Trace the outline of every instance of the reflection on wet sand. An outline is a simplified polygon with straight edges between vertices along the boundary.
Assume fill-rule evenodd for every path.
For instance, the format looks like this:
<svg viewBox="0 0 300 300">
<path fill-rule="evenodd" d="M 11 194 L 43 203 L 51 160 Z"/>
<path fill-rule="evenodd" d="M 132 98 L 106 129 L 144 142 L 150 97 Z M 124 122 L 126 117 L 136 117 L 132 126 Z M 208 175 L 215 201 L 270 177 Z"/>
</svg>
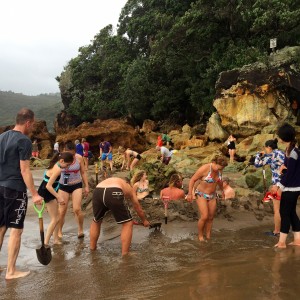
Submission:
<svg viewBox="0 0 300 300">
<path fill-rule="evenodd" d="M 88 233 L 89 221 L 85 222 L 85 239 L 79 241 L 73 228 L 66 227 L 63 244 L 52 248 L 53 259 L 47 267 L 40 265 L 36 258 L 35 249 L 39 242 L 38 230 L 36 218 L 29 218 L 24 233 L 20 255 L 17 263 L 20 267 L 31 270 L 31 274 L 26 278 L 9 282 L 4 281 L 4 272 L 0 273 L 0 299 L 73 299 L 132 299 L 257 299 L 297 299 L 300 289 L 297 282 L 300 257 L 300 247 L 290 246 L 285 250 L 279 250 L 272 248 L 277 238 L 265 236 L 266 227 L 249 228 L 236 231 L 222 230 L 214 231 L 214 240 L 200 244 L 197 240 L 197 229 L 194 222 L 172 223 L 162 226 L 161 232 L 147 229 L 140 226 L 135 226 L 131 255 L 123 259 L 120 256 L 120 245 L 119 241 L 120 227 L 113 223 L 103 223 L 104 234 L 97 251 L 90 253 Z M 0 258 L 0 266 L 5 266 L 7 244 L 4 243 Z"/>
</svg>

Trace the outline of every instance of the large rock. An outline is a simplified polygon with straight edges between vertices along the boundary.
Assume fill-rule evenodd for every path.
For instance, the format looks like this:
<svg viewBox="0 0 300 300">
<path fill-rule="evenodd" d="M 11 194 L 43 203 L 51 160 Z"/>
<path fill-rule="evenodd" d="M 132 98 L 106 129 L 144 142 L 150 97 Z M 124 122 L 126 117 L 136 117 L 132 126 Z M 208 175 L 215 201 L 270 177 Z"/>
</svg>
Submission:
<svg viewBox="0 0 300 300">
<path fill-rule="evenodd" d="M 229 135 L 227 131 L 223 129 L 220 116 L 218 113 L 213 113 L 209 119 L 206 129 L 206 134 L 209 138 L 211 140 L 223 141 L 227 139 Z"/>
<path fill-rule="evenodd" d="M 126 122 L 126 120 L 116 119 L 109 119 L 107 120 L 97 120 L 92 123 L 86 122 L 75 128 L 70 130 L 66 133 L 58 134 L 56 139 L 63 143 L 69 140 L 74 141 L 77 139 L 86 138 L 90 145 L 90 149 L 94 154 L 99 155 L 99 143 L 104 140 L 109 141 L 112 145 L 115 152 L 119 146 L 126 148 L 128 147 L 138 152 L 143 152 L 147 147 L 147 143 L 144 135 L 141 135 L 137 129 L 131 125 Z"/>
<path fill-rule="evenodd" d="M 157 128 L 157 123 L 156 125 L 155 121 L 149 119 L 145 119 L 147 120 L 144 120 L 143 125 L 141 129 L 141 131 L 146 132 L 144 133 L 149 133 L 156 130 Z"/>
<path fill-rule="evenodd" d="M 295 60 L 299 55 L 300 51 L 300 47 L 292 47 L 290 48 L 285 48 L 271 55 L 266 63 L 256 63 L 237 69 L 226 72 L 222 72 L 216 84 L 216 97 L 214 101 L 214 105 L 220 117 L 222 128 L 228 132 L 234 134 L 239 137 L 245 137 L 259 133 L 264 127 L 273 125 L 284 121 L 289 120 L 295 123 L 297 113 L 292 110 L 291 104 L 293 100 L 297 100 L 300 109 L 300 71 L 299 66 L 295 64 Z M 218 139 L 218 134 L 212 129 L 207 133 L 211 139 Z M 216 123 L 219 127 L 218 119 L 211 121 L 213 127 Z"/>
<path fill-rule="evenodd" d="M 224 132 L 229 132 L 239 136 L 245 137 L 259 133 L 264 127 L 283 121 L 288 117 L 288 109 L 279 102 L 277 96 L 270 92 L 266 95 L 265 95 L 263 100 L 254 94 L 248 95 L 239 95 L 229 96 L 225 98 L 219 98 L 214 101 L 214 105 L 221 119 L 221 126 L 227 130 L 225 131 L 220 130 L 221 136 L 224 137 Z M 212 136 L 214 139 L 218 138 L 218 129 L 213 126 L 219 127 L 219 125 L 212 124 L 214 131 L 213 130 L 214 135 Z M 235 90 L 235 87 L 231 88 Z"/>
<path fill-rule="evenodd" d="M 175 130 L 171 130 L 168 135 L 171 137 L 172 141 L 174 143 L 174 147 L 175 149 L 179 149 L 183 146 L 181 145 L 185 145 L 187 140 L 189 140 L 191 136 L 191 132 L 189 131 Z M 186 126 L 185 129 L 187 129 Z"/>
</svg>

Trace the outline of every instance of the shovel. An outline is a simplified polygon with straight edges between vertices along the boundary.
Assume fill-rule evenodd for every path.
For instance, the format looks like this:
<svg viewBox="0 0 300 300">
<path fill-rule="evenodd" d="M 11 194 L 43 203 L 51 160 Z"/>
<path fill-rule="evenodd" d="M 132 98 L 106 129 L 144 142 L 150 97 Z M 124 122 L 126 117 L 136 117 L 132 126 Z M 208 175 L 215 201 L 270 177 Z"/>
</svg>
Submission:
<svg viewBox="0 0 300 300">
<path fill-rule="evenodd" d="M 156 223 L 152 223 L 149 225 L 149 229 L 153 229 L 154 228 L 156 230 L 160 230 L 161 228 L 162 223 L 160 222 L 154 222 Z M 133 221 L 133 225 L 143 225 L 143 223 L 137 221 Z"/>
<path fill-rule="evenodd" d="M 48 265 L 50 262 L 52 258 L 51 248 L 49 246 L 45 246 L 44 241 L 44 236 L 43 219 L 42 214 L 44 210 L 45 204 L 44 200 L 41 208 L 40 211 L 34 203 L 34 208 L 37 213 L 38 213 L 39 223 L 40 234 L 42 245 L 39 249 L 36 249 L 37 257 L 39 262 L 44 265 Z"/>
<path fill-rule="evenodd" d="M 168 206 L 170 199 L 170 197 L 168 196 L 163 196 L 162 199 L 164 206 L 164 212 L 165 220 L 165 224 L 167 224 L 168 220 Z"/>
</svg>

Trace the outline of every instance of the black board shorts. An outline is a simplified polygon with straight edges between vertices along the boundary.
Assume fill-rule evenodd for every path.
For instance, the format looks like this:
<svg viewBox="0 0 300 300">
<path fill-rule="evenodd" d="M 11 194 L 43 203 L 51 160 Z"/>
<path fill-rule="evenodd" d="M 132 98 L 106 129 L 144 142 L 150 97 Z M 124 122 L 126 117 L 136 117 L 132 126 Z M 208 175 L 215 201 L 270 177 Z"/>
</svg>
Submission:
<svg viewBox="0 0 300 300">
<path fill-rule="evenodd" d="M 10 228 L 23 229 L 24 225 L 25 216 L 27 211 L 28 201 L 27 193 L 25 192 L 17 191 L 6 187 L 0 186 L 0 227 L 5 226 L 6 228 Z"/>
<path fill-rule="evenodd" d="M 107 212 L 111 211 L 117 223 L 120 224 L 128 222 L 132 220 L 132 217 L 129 210 L 127 204 L 126 206 L 124 195 L 122 189 L 114 187 L 110 187 L 108 188 L 97 188 L 94 190 L 92 202 L 93 206 L 94 220 L 97 223 L 102 220 Z"/>
</svg>

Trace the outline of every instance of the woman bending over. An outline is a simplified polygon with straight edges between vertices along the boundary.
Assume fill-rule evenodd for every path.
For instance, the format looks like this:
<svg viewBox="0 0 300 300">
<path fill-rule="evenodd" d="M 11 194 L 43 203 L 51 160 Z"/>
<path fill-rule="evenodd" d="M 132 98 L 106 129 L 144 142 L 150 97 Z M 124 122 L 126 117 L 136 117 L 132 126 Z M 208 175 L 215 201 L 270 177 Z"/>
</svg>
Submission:
<svg viewBox="0 0 300 300">
<path fill-rule="evenodd" d="M 48 168 L 44 173 L 43 180 L 38 190 L 39 195 L 43 197 L 46 204 L 47 208 L 50 218 L 50 223 L 47 230 L 44 243 L 48 246 L 52 233 L 54 240 L 54 244 L 61 244 L 58 238 L 58 230 L 57 225 L 59 221 L 58 204 L 64 204 L 64 199 L 58 194 L 59 184 L 62 168 L 67 168 L 73 161 L 73 155 L 67 152 L 62 153 L 56 153 L 51 160 Z"/>
</svg>

